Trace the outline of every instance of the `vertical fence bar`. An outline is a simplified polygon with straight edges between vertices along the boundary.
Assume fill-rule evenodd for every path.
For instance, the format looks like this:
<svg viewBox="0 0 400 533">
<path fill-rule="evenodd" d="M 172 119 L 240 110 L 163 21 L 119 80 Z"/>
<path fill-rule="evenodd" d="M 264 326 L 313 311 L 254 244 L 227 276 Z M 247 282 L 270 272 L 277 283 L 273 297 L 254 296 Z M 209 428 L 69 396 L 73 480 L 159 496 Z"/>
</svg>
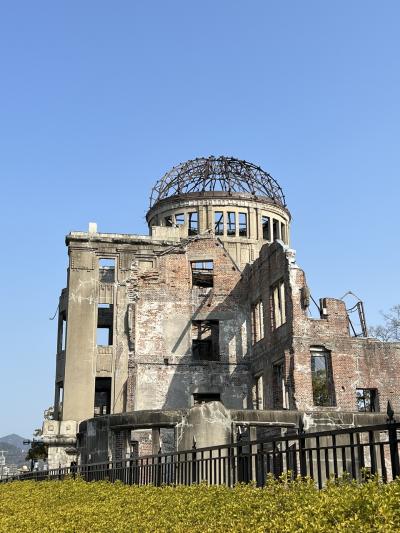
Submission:
<svg viewBox="0 0 400 533">
<path fill-rule="evenodd" d="M 370 454 L 371 474 L 373 475 L 377 473 L 376 453 L 374 431 L 368 431 L 368 435 Z"/>
<path fill-rule="evenodd" d="M 388 417 L 387 422 L 387 426 L 389 442 L 391 463 L 392 471 L 392 480 L 396 479 L 400 474 L 400 468 L 398 447 L 397 428 L 396 422 L 394 418 L 394 412 L 389 401 L 388 400 L 387 409 L 387 413 Z"/>
<path fill-rule="evenodd" d="M 323 488 L 322 487 L 322 476 L 321 467 L 320 448 L 320 438 L 318 435 L 316 438 L 316 445 L 317 465 L 317 480 L 319 489 Z"/>
<path fill-rule="evenodd" d="M 197 483 L 197 457 L 196 446 L 196 442 L 193 438 L 192 455 L 192 460 L 191 458 L 192 464 L 192 478 L 191 482 L 193 483 Z"/>
<path fill-rule="evenodd" d="M 351 474 L 353 479 L 356 479 L 357 475 L 356 466 L 355 454 L 354 443 L 354 435 L 351 431 L 350 436 L 350 446 L 351 466 Z"/>
<path fill-rule="evenodd" d="M 301 427 L 299 430 L 298 440 L 299 444 L 299 455 L 300 469 L 300 473 L 301 477 L 306 477 L 307 475 L 307 463 L 306 459 L 305 442 L 305 436 L 304 432 Z"/>
<path fill-rule="evenodd" d="M 332 448 L 333 456 L 334 474 L 335 478 L 338 478 L 338 470 L 337 451 L 336 436 L 334 433 L 332 436 Z"/>
</svg>

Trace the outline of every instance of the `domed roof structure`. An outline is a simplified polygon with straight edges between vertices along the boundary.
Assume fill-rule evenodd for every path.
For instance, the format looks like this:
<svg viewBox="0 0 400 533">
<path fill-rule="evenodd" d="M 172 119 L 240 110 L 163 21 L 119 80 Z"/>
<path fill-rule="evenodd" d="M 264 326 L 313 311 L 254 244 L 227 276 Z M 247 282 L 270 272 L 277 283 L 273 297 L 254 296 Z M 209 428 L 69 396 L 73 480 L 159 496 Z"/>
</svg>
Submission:
<svg viewBox="0 0 400 533">
<path fill-rule="evenodd" d="M 216 191 L 225 192 L 229 194 L 242 193 L 270 198 L 273 203 L 286 207 L 285 197 L 281 188 L 275 179 L 259 167 L 251 163 L 231 157 L 220 156 L 218 157 L 210 156 L 206 158 L 197 158 L 180 164 L 174 167 L 161 178 L 152 189 L 150 200 L 150 208 L 161 200 L 172 196 L 191 193 Z"/>
</svg>

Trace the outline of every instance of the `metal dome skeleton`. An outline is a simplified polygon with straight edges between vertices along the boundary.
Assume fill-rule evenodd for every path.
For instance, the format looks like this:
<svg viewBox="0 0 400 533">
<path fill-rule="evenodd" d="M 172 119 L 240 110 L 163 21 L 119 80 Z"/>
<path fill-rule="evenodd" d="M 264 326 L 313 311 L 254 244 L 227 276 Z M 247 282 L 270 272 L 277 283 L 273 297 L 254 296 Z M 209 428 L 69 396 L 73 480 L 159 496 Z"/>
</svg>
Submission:
<svg viewBox="0 0 400 533">
<path fill-rule="evenodd" d="M 229 194 L 236 193 L 243 193 L 270 198 L 273 202 L 286 207 L 285 197 L 281 188 L 275 179 L 259 167 L 246 161 L 224 156 L 217 157 L 211 156 L 207 158 L 197 158 L 180 164 L 174 167 L 161 178 L 152 189 L 150 200 L 150 208 L 159 201 L 172 196 L 191 193 L 217 191 L 225 192 Z"/>
</svg>

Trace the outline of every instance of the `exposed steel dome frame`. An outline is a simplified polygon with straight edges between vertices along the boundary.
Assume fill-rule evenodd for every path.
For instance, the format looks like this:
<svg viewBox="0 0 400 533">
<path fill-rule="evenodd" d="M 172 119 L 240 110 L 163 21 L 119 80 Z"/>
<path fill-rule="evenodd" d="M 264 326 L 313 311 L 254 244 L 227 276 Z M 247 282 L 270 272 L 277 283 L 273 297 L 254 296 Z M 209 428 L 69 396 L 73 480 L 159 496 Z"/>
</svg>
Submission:
<svg viewBox="0 0 400 533">
<path fill-rule="evenodd" d="M 177 195 L 200 192 L 213 191 L 220 191 L 228 193 L 243 193 L 270 198 L 276 204 L 286 207 L 286 203 L 284 193 L 275 179 L 257 165 L 231 157 L 220 156 L 218 157 L 210 156 L 206 158 L 197 158 L 180 164 L 174 167 L 161 178 L 152 189 L 150 199 L 150 208 L 163 199 Z"/>
</svg>

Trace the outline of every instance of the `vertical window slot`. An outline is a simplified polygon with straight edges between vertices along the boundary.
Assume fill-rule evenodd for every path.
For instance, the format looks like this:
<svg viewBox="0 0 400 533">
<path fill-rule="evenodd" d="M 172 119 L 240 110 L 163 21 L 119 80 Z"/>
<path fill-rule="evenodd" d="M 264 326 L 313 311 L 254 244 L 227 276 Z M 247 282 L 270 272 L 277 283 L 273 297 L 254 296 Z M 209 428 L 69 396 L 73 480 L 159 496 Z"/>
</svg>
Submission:
<svg viewBox="0 0 400 533">
<path fill-rule="evenodd" d="M 234 212 L 228 212 L 227 215 L 227 235 L 230 236 L 235 236 L 236 234 L 236 213 Z"/>
<path fill-rule="evenodd" d="M 189 225 L 188 232 L 189 236 L 197 235 L 199 231 L 198 217 L 198 213 L 196 212 L 190 212 L 189 215 Z"/>
<path fill-rule="evenodd" d="M 215 235 L 220 236 L 224 235 L 224 213 L 217 210 L 214 214 L 214 225 Z"/>
<path fill-rule="evenodd" d="M 247 217 L 247 213 L 240 212 L 239 215 L 239 236 L 242 237 L 248 237 L 248 228 Z"/>
</svg>

